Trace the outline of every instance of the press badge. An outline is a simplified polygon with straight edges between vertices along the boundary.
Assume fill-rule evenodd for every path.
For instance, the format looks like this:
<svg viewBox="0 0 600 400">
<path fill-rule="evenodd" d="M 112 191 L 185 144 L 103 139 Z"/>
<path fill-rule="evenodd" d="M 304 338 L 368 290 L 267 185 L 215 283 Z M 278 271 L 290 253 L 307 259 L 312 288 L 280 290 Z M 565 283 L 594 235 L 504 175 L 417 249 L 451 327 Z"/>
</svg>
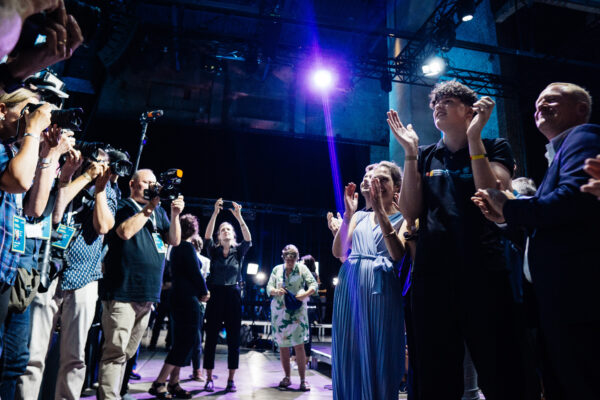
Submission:
<svg viewBox="0 0 600 400">
<path fill-rule="evenodd" d="M 13 224 L 12 247 L 12 251 L 20 253 L 24 253 L 25 249 L 25 243 L 26 239 L 25 234 L 25 225 L 26 223 L 24 218 L 16 215 L 13 218 Z"/>
<path fill-rule="evenodd" d="M 40 239 L 47 240 L 49 240 L 51 235 L 51 222 L 52 214 L 50 214 L 40 222 L 42 230 L 41 234 Z"/>
<path fill-rule="evenodd" d="M 75 232 L 75 228 L 61 224 L 60 224 L 56 230 L 57 233 L 62 235 L 61 239 L 56 241 L 52 242 L 52 246 L 65 250 L 67 248 Z"/>
<path fill-rule="evenodd" d="M 166 246 L 162 238 L 159 233 L 152 233 L 155 245 L 159 254 L 166 253 Z"/>
</svg>

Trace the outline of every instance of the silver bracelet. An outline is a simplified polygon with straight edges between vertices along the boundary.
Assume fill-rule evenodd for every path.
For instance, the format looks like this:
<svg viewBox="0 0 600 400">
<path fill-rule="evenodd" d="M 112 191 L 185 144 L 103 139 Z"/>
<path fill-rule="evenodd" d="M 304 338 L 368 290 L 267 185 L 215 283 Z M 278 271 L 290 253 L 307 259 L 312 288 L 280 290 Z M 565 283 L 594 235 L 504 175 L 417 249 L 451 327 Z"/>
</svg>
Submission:
<svg viewBox="0 0 600 400">
<path fill-rule="evenodd" d="M 23 136 L 24 137 L 30 136 L 31 137 L 38 140 L 39 141 L 41 136 L 37 135 L 30 133 L 24 133 Z"/>
</svg>

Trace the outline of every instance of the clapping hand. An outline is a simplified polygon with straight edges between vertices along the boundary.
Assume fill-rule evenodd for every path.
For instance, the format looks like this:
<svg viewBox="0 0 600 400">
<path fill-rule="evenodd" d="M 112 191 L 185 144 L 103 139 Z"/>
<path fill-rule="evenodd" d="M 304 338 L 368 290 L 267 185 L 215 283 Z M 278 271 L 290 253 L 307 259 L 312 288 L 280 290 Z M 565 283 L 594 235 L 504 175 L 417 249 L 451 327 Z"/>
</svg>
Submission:
<svg viewBox="0 0 600 400">
<path fill-rule="evenodd" d="M 337 217 L 334 217 L 333 213 L 328 211 L 327 215 L 327 219 L 328 227 L 333 234 L 335 235 L 339 230 L 343 220 L 339 212 L 337 213 Z"/>
<path fill-rule="evenodd" d="M 356 211 L 358 207 L 358 193 L 356 193 L 356 184 L 351 182 L 345 186 L 344 195 L 344 199 L 345 209 L 344 218 L 349 220 L 353 216 Z"/>
<path fill-rule="evenodd" d="M 470 137 L 476 136 L 480 136 L 483 128 L 489 119 L 493 110 L 495 106 L 494 100 L 487 96 L 485 96 L 473 104 L 472 109 L 476 113 L 471 122 L 467 130 L 467 136 Z"/>
<path fill-rule="evenodd" d="M 377 214 L 385 214 L 385 208 L 383 204 L 383 200 L 381 194 L 381 184 L 378 178 L 373 178 L 371 182 L 370 192 L 371 194 L 371 200 L 373 211 Z"/>
<path fill-rule="evenodd" d="M 600 154 L 595 158 L 590 158 L 585 161 L 584 171 L 588 173 L 593 179 L 589 179 L 588 183 L 581 186 L 581 191 L 584 192 L 589 193 L 595 196 L 600 200 Z"/>
<path fill-rule="evenodd" d="M 391 129 L 397 141 L 404 149 L 406 154 L 413 155 L 417 154 L 419 139 L 411 124 L 409 124 L 405 127 L 400 120 L 398 114 L 394 109 L 387 112 L 387 122 Z"/>
</svg>

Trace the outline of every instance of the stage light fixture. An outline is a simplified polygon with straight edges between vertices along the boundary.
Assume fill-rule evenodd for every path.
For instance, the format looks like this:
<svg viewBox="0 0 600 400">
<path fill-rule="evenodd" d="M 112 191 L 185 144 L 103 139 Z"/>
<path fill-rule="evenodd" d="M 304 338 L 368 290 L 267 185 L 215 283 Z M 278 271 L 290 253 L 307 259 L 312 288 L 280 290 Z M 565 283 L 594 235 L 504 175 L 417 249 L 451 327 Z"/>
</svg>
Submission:
<svg viewBox="0 0 600 400">
<path fill-rule="evenodd" d="M 429 59 L 422 67 L 422 71 L 425 76 L 430 77 L 435 77 L 441 75 L 444 71 L 446 67 L 446 63 L 444 59 L 438 56 L 436 56 Z"/>
<path fill-rule="evenodd" d="M 312 74 L 312 80 L 313 86 L 317 89 L 322 91 L 326 91 L 332 88 L 334 81 L 334 76 L 331 70 L 322 68 L 315 70 Z"/>
<path fill-rule="evenodd" d="M 332 282 L 333 286 L 337 286 L 339 282 L 339 281 L 338 277 L 334 277 Z"/>
<path fill-rule="evenodd" d="M 475 10 L 475 4 L 474 0 L 460 0 L 458 4 L 458 16 L 463 22 L 467 22 L 472 20 L 474 16 Z"/>
<path fill-rule="evenodd" d="M 258 271 L 259 267 L 260 266 L 256 263 L 248 263 L 247 268 L 247 275 L 256 275 Z"/>
<path fill-rule="evenodd" d="M 263 285 L 266 283 L 267 279 L 267 275 L 263 272 L 261 271 L 256 274 L 254 278 L 254 282 L 258 285 Z"/>
</svg>

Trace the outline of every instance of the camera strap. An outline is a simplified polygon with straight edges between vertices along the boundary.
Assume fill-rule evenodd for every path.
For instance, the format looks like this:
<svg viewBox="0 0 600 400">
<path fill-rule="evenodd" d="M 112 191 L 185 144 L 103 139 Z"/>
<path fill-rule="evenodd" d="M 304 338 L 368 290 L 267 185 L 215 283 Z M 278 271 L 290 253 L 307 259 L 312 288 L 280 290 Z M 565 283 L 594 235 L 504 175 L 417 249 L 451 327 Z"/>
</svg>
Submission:
<svg viewBox="0 0 600 400">
<path fill-rule="evenodd" d="M 152 223 L 154 232 L 156 232 L 158 231 L 157 227 L 157 223 L 156 219 L 155 210 L 153 210 L 149 218 L 151 223 Z M 143 207 L 132 198 L 130 198 L 130 199 L 136 207 L 140 213 L 141 211 L 142 213 Z"/>
</svg>

